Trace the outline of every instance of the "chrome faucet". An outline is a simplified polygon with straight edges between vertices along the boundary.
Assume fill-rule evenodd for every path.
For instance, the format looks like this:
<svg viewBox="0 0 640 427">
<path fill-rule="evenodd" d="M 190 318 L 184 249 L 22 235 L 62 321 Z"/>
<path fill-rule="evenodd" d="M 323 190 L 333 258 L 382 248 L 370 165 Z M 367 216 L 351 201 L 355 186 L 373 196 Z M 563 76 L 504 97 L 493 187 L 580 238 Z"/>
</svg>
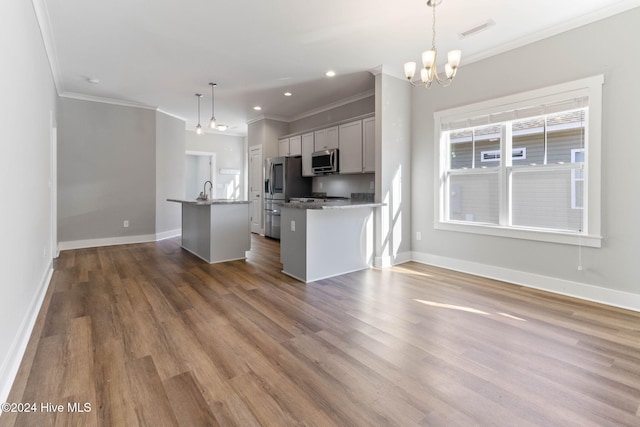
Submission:
<svg viewBox="0 0 640 427">
<path fill-rule="evenodd" d="M 208 180 L 206 181 L 205 181 L 203 190 L 197 198 L 197 200 L 205 201 L 209 200 L 209 194 L 211 195 L 211 199 L 212 197 L 212 185 L 213 187 L 212 181 Z M 210 185 L 210 191 L 207 195 L 206 186 L 208 182 Z"/>
<path fill-rule="evenodd" d="M 204 182 L 204 189 L 205 197 L 211 198 L 212 200 L 212 188 L 213 186 L 212 181 L 208 180 Z M 210 185 L 210 190 L 208 194 L 206 191 L 206 186 L 208 182 Z"/>
</svg>

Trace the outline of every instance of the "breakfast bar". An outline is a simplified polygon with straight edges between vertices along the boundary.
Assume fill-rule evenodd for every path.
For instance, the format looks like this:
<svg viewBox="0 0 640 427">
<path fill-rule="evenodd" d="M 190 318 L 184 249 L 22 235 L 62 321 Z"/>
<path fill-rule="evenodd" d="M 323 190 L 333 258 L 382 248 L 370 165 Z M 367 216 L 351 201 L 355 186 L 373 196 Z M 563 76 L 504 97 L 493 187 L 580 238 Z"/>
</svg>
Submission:
<svg viewBox="0 0 640 427">
<path fill-rule="evenodd" d="M 250 251 L 249 205 L 248 201 L 229 200 L 223 199 L 201 200 L 190 200 L 168 199 L 168 201 L 182 203 L 182 248 L 190 252 L 209 263 L 216 263 L 246 258 L 246 251 Z"/>
<path fill-rule="evenodd" d="M 281 261 L 284 273 L 303 282 L 311 282 L 371 267 L 374 253 L 373 232 L 374 210 L 384 203 L 340 201 L 338 202 L 308 203 L 284 203 L 281 212 Z"/>
</svg>

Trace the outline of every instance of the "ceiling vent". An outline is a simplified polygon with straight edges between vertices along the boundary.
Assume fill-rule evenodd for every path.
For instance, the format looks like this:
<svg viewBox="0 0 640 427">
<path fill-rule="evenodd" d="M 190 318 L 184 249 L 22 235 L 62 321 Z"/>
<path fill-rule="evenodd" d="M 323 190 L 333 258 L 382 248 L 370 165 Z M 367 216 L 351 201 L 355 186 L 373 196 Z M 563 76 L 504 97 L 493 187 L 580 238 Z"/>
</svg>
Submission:
<svg viewBox="0 0 640 427">
<path fill-rule="evenodd" d="M 495 21 L 488 19 L 488 20 L 480 24 L 474 26 L 462 32 L 458 33 L 460 39 L 464 39 L 486 30 L 495 25 Z"/>
</svg>

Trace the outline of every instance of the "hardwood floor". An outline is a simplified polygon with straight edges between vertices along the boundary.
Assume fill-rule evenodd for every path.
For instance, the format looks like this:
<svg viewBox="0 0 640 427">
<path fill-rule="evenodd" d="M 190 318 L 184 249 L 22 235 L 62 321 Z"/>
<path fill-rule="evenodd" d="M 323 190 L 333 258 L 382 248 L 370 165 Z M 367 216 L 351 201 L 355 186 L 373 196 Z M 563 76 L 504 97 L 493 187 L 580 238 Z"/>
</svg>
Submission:
<svg viewBox="0 0 640 427">
<path fill-rule="evenodd" d="M 640 314 L 410 262 L 386 270 L 367 270 L 305 285 L 280 273 L 279 248 L 275 241 L 253 236 L 249 260 L 209 265 L 180 249 L 177 238 L 155 243 L 66 251 L 55 261 L 56 270 L 9 401 L 37 404 L 36 413 L 3 413 L 0 426 L 368 426 L 640 426 Z M 47 412 L 45 404 L 63 405 L 63 411 Z M 68 403 L 80 408 L 89 403 L 88 412 L 69 411 Z"/>
</svg>

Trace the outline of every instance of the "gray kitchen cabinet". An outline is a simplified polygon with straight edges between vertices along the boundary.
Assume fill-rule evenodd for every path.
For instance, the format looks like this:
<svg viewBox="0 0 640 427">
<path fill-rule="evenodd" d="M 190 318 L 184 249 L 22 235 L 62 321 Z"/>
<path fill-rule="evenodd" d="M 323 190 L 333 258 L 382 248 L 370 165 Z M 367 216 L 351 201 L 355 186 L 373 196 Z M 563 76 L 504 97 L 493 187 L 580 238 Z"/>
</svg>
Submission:
<svg viewBox="0 0 640 427">
<path fill-rule="evenodd" d="M 340 163 L 339 170 L 341 174 L 358 173 L 363 173 L 363 149 L 362 126 L 362 120 L 352 122 L 343 124 L 339 126 L 339 159 Z"/>
<path fill-rule="evenodd" d="M 370 117 L 362 120 L 362 125 L 363 139 L 362 144 L 363 172 L 367 173 L 371 173 L 375 172 L 375 130 L 376 124 L 375 117 Z"/>
<path fill-rule="evenodd" d="M 301 155 L 301 135 L 297 135 L 289 138 L 289 156 L 297 156 Z"/>
<path fill-rule="evenodd" d="M 339 130 L 338 126 L 334 126 L 329 128 L 321 129 L 314 132 L 314 143 L 315 151 L 325 150 L 339 147 Z"/>
<path fill-rule="evenodd" d="M 313 176 L 312 167 L 312 154 L 315 150 L 314 145 L 314 133 L 312 132 L 302 134 L 301 139 L 302 168 L 302 176 Z"/>
<path fill-rule="evenodd" d="M 281 156 L 289 156 L 289 138 L 278 139 L 278 155 Z"/>
</svg>

